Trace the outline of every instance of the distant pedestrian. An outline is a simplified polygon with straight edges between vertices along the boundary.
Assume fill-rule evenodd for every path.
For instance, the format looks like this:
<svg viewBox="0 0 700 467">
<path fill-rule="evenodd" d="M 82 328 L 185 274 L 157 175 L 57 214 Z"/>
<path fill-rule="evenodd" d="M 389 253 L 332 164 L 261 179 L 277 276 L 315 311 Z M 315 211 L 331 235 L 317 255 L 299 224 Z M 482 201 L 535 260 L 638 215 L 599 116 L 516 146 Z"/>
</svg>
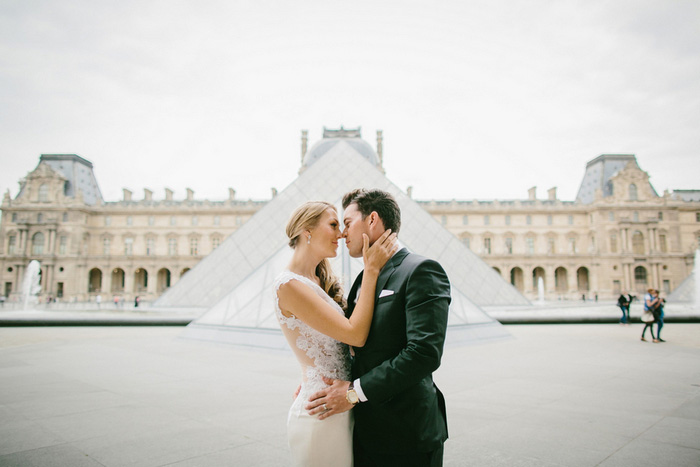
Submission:
<svg viewBox="0 0 700 467">
<path fill-rule="evenodd" d="M 136 296 L 134 300 L 134 307 L 137 308 L 138 308 L 140 300 L 140 297 L 138 296 Z"/>
<path fill-rule="evenodd" d="M 119 307 L 119 298 L 116 294 L 113 299 L 113 301 L 116 309 L 117 308 Z"/>
<path fill-rule="evenodd" d="M 651 336 L 654 343 L 658 343 L 658 341 L 654 334 L 653 325 L 656 321 L 653 313 L 659 302 L 658 294 L 655 289 L 649 289 L 647 294 L 645 295 L 644 306 L 644 311 L 641 319 L 645 324 L 641 337 L 641 340 L 646 342 L 645 335 L 647 328 L 650 330 Z"/>
<path fill-rule="evenodd" d="M 4 307 L 4 304 L 6 300 L 6 297 L 4 295 L 0 295 L 0 307 Z"/>
<path fill-rule="evenodd" d="M 657 324 L 657 340 L 660 342 L 667 342 L 661 338 L 661 330 L 664 325 L 664 307 L 666 302 L 665 298 L 661 298 L 658 290 L 656 290 L 656 294 L 659 299 L 656 310 L 654 314 Z"/>
<path fill-rule="evenodd" d="M 98 294 L 95 299 L 96 300 L 97 308 L 99 309 L 101 308 L 101 304 L 102 298 L 100 294 Z"/>
<path fill-rule="evenodd" d="M 617 306 L 622 310 L 622 316 L 620 320 L 620 325 L 629 325 L 629 318 L 630 301 L 629 296 L 624 293 L 622 293 L 619 297 L 617 302 Z"/>
</svg>

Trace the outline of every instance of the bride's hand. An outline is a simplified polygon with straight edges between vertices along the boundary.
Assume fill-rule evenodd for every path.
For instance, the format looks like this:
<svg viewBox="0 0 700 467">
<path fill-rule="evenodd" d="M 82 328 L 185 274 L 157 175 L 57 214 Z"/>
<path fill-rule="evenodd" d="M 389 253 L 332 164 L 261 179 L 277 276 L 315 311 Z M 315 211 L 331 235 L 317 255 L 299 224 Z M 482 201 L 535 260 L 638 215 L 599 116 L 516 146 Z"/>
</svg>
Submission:
<svg viewBox="0 0 700 467">
<path fill-rule="evenodd" d="M 369 237 L 363 233 L 363 257 L 365 269 L 373 269 L 378 272 L 394 254 L 398 248 L 397 239 L 397 234 L 391 232 L 391 229 L 387 229 L 371 247 L 369 245 Z"/>
</svg>

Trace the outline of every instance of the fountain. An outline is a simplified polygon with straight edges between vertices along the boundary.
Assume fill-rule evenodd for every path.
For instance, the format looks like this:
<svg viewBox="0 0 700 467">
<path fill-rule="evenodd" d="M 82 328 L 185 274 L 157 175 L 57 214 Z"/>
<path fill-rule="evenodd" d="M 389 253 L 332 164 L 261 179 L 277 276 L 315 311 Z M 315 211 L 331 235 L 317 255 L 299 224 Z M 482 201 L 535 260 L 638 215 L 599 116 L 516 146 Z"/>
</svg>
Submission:
<svg viewBox="0 0 700 467">
<path fill-rule="evenodd" d="M 545 301 L 544 296 L 544 282 L 542 277 L 538 277 L 537 285 L 538 293 L 538 298 L 536 302 L 538 304 L 544 304 Z"/>
<path fill-rule="evenodd" d="M 23 296 L 24 310 L 29 310 L 30 304 L 33 305 L 37 304 L 38 300 L 38 295 L 41 289 L 40 280 L 40 263 L 33 259 L 28 265 L 25 274 L 22 291 Z"/>
</svg>

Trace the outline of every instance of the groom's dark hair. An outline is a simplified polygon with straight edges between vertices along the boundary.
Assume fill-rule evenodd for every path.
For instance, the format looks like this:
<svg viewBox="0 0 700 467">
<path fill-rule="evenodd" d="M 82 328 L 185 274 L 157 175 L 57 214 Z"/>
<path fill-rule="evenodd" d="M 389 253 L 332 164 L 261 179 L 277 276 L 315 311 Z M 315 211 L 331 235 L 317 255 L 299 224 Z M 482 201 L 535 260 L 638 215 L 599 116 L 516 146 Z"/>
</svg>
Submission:
<svg viewBox="0 0 700 467">
<path fill-rule="evenodd" d="M 343 209 L 347 209 L 350 204 L 356 204 L 359 211 L 364 219 L 374 211 L 379 215 L 386 229 L 391 229 L 392 232 L 398 234 L 401 224 L 401 214 L 399 206 L 393 196 L 389 193 L 376 189 L 356 189 L 345 194 L 342 201 Z"/>
</svg>

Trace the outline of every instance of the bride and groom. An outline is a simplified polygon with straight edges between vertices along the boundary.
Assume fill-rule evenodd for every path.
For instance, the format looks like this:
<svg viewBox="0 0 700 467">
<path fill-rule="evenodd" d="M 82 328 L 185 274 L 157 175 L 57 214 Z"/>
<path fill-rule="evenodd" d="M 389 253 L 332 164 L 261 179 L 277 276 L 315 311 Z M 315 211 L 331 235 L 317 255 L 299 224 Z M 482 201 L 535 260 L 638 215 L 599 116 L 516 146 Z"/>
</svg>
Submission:
<svg viewBox="0 0 700 467">
<path fill-rule="evenodd" d="M 401 223 L 399 206 L 391 195 L 383 191 L 358 189 L 344 195 L 342 227 L 334 206 L 324 202 L 307 202 L 295 210 L 285 229 L 294 252 L 287 269 L 278 276 L 275 285 L 275 310 L 282 330 L 302 368 L 302 382 L 288 415 L 288 438 L 294 465 L 305 466 L 442 466 L 443 444 L 448 436 L 444 398 L 433 382 L 432 373 L 439 367 L 444 344 L 450 298 L 450 285 L 446 274 L 437 262 L 398 248 L 396 239 Z M 340 238 L 344 239 L 351 257 L 363 257 L 365 268 L 351 288 L 346 302 L 339 280 L 333 274 L 327 258 L 336 256 Z"/>
</svg>

